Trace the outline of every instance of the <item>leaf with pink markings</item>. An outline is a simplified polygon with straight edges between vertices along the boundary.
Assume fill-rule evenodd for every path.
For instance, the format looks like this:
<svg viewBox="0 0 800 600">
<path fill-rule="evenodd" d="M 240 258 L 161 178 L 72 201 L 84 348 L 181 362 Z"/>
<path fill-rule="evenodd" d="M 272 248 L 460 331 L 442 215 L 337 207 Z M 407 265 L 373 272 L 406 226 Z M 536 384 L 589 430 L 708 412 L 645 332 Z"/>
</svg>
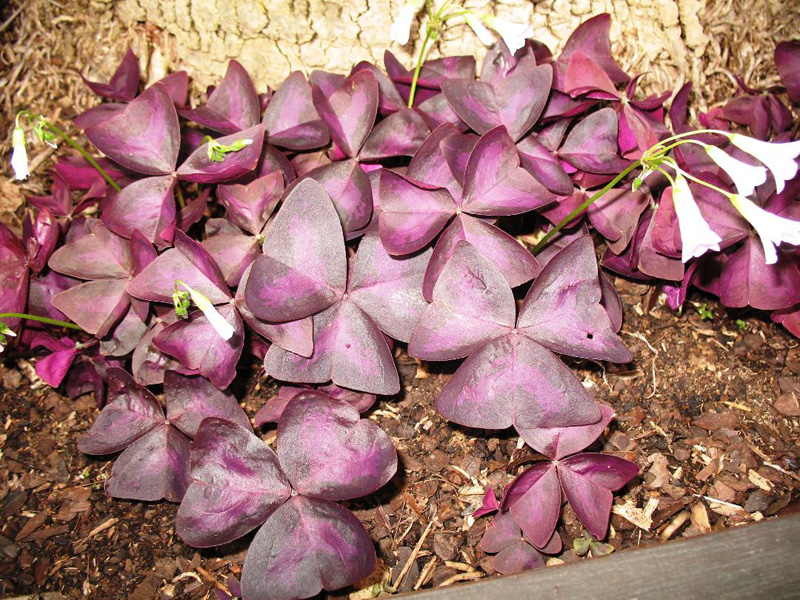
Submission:
<svg viewBox="0 0 800 600">
<path fill-rule="evenodd" d="M 616 188 L 609 191 L 589 206 L 587 210 L 588 217 L 593 227 L 607 240 L 612 251 L 619 253 L 630 243 L 636 231 L 641 215 L 652 200 L 651 194 L 644 188 L 634 192 L 624 188 Z"/>
<path fill-rule="evenodd" d="M 604 405 L 599 405 L 601 416 L 597 422 L 586 425 L 556 428 L 517 428 L 520 435 L 528 445 L 552 460 L 559 460 L 567 456 L 581 451 L 594 442 L 601 434 L 614 416 L 614 411 L 611 407 Z"/>
<path fill-rule="evenodd" d="M 492 261 L 501 272 L 510 286 L 515 287 L 531 280 L 541 271 L 541 267 L 532 254 L 513 237 L 488 222 L 462 213 L 454 219 L 439 239 L 436 245 L 423 282 L 423 294 L 428 301 L 432 298 L 433 289 L 444 266 L 453 254 L 459 241 L 466 241 L 476 247 L 483 256 Z"/>
<path fill-rule="evenodd" d="M 607 530 L 613 496 L 612 492 L 618 490 L 639 473 L 639 469 L 635 463 L 613 456 L 597 453 L 583 453 L 566 458 L 559 462 L 558 477 L 562 488 L 566 497 L 579 519 L 592 535 L 599 539 L 604 538 Z"/>
<path fill-rule="evenodd" d="M 330 130 L 332 138 L 339 146 L 347 157 L 352 158 L 356 157 L 372 129 L 377 113 L 379 95 L 377 82 L 371 71 L 362 70 L 354 73 L 344 80 L 339 87 L 328 98 L 318 86 L 312 86 L 312 96 L 315 107 Z"/>
<path fill-rule="evenodd" d="M 538 208 L 555 200 L 556 196 L 544 188 L 536 179 L 520 166 L 520 158 L 512 140 L 504 127 L 500 126 L 488 132 L 478 141 L 469 157 L 465 173 L 465 181 L 461 206 L 464 211 L 477 216 L 502 216 L 519 214 Z"/>
<path fill-rule="evenodd" d="M 263 125 L 259 124 L 249 129 L 215 139 L 220 145 L 228 145 L 245 139 L 252 142 L 240 150 L 226 154 L 221 162 L 213 161 L 208 154 L 208 142 L 204 143 L 189 156 L 177 170 L 177 177 L 181 180 L 204 184 L 224 182 L 236 179 L 254 170 L 257 166 L 261 155 L 264 138 L 264 132 Z"/>
<path fill-rule="evenodd" d="M 455 213 L 455 204 L 451 195 L 445 188 L 429 185 L 385 169 L 381 173 L 378 191 L 379 201 L 379 228 L 381 240 L 389 253 L 397 255 L 409 254 L 425 247 L 437 236 Z"/>
<path fill-rule="evenodd" d="M 205 316 L 199 311 L 190 314 L 188 320 L 181 320 L 167 327 L 153 338 L 153 343 L 157 349 L 178 359 L 186 368 L 194 370 L 210 380 L 215 386 L 221 389 L 227 388 L 236 376 L 236 367 L 242 352 L 244 341 L 244 331 L 242 321 L 234 307 L 230 305 L 219 306 L 218 311 L 234 329 L 234 333 L 230 340 L 224 340 L 216 332 Z"/>
<path fill-rule="evenodd" d="M 307 391 L 293 398 L 283 411 L 278 424 L 278 439 L 277 452 L 281 466 L 293 488 L 302 495 L 332 501 L 347 500 L 371 494 L 387 483 L 397 470 L 397 457 L 392 441 L 377 425 L 366 419 L 361 419 L 358 411 L 346 402 L 333 399 L 321 392 Z"/>
<path fill-rule="evenodd" d="M 196 376 L 184 376 L 173 371 L 166 371 L 164 379 L 164 390 L 166 401 L 167 420 L 189 437 L 195 437 L 199 427 L 204 419 L 212 417 L 222 419 L 241 426 L 246 429 L 251 429 L 250 421 L 232 394 L 222 391 L 215 387 L 204 377 Z"/>
<path fill-rule="evenodd" d="M 292 491 L 274 452 L 247 428 L 214 416 L 204 420 L 198 429 L 191 455 L 190 484 L 176 515 L 176 532 L 186 542 L 195 547 L 210 547 L 231 542 L 259 526 L 284 502 L 290 497 Z"/>
<path fill-rule="evenodd" d="M 547 264 L 530 289 L 521 308 L 517 324 L 520 331 L 543 346 L 555 352 L 577 357 L 626 363 L 632 360 L 632 356 L 613 331 L 608 315 L 600 304 L 601 296 L 596 258 L 591 237 L 585 235 L 564 248 Z"/>
<path fill-rule="evenodd" d="M 277 146 L 293 150 L 309 150 L 326 145 L 330 139 L 328 128 L 321 119 L 312 99 L 311 87 L 301 71 L 293 71 L 275 92 L 264 113 L 263 122 L 268 142 Z"/>
<path fill-rule="evenodd" d="M 273 512 L 251 542 L 243 567 L 241 580 L 243 595 L 250 600 L 287 600 L 316 596 L 322 589 L 333 591 L 353 584 L 369 575 L 374 569 L 376 558 L 371 539 L 357 518 L 340 506 L 323 500 L 294 496 Z"/>
<path fill-rule="evenodd" d="M 111 497 L 148 501 L 157 501 L 163 499 L 173 502 L 180 502 L 189 484 L 189 468 L 190 440 L 169 424 L 162 424 L 149 432 L 128 447 L 116 460 L 112 468 L 110 477 L 105 483 L 105 490 Z"/>
<path fill-rule="evenodd" d="M 448 189 L 455 199 L 461 197 L 464 172 L 454 159 L 456 154 L 449 149 L 461 147 L 468 153 L 475 145 L 467 146 L 465 143 L 469 136 L 459 134 L 458 130 L 447 122 L 434 129 L 412 158 L 406 173 L 408 177 L 435 187 L 442 187 Z"/>
<path fill-rule="evenodd" d="M 413 156 L 432 131 L 419 112 L 407 108 L 403 108 L 380 121 L 375 127 L 359 152 L 359 159 L 363 161 L 376 161 L 382 159 L 403 156 Z"/>
<path fill-rule="evenodd" d="M 270 226 L 264 244 L 265 253 L 254 262 L 245 293 L 247 307 L 260 319 L 271 322 L 284 322 L 300 319 L 326 309 L 344 294 L 346 285 L 347 269 L 343 235 L 340 220 L 329 197 L 320 184 L 312 180 L 302 180 L 287 196 L 280 211 Z"/>
<path fill-rule="evenodd" d="M 536 122 L 543 110 L 549 95 L 553 74 L 551 65 L 536 66 L 526 62 L 515 69 L 508 75 L 494 84 L 468 79 L 447 79 L 442 82 L 442 90 L 448 101 L 455 111 L 473 130 L 482 135 L 497 126 L 504 125 L 514 142 L 519 140 Z"/>
<path fill-rule="evenodd" d="M 341 221 L 343 230 L 346 235 L 364 228 L 369 223 L 373 208 L 372 191 L 368 176 L 355 160 L 350 159 L 335 162 L 320 167 L 306 174 L 307 177 L 316 181 L 323 187 L 332 201 Z"/>
<path fill-rule="evenodd" d="M 621 171 L 629 165 L 629 161 L 620 158 L 618 144 L 618 119 L 616 111 L 610 107 L 606 107 L 585 117 L 572 129 L 558 153 L 561 158 L 576 168 L 590 173 L 615 174 Z"/>
<path fill-rule="evenodd" d="M 274 378 L 295 383 L 322 383 L 332 380 L 335 384 L 352 389 L 382 395 L 393 395 L 399 391 L 399 379 L 390 349 L 382 333 L 369 317 L 352 300 L 342 300 L 314 317 L 314 352 L 308 359 L 286 351 L 275 345 L 271 346 L 264 358 L 265 371 Z"/>
<path fill-rule="evenodd" d="M 96 94 L 105 98 L 127 102 L 133 100 L 136 96 L 138 90 L 140 73 L 139 72 L 138 60 L 133 51 L 129 48 L 108 83 L 91 82 L 82 76 L 84 83 Z"/>
<path fill-rule="evenodd" d="M 239 62 L 231 59 L 224 77 L 219 84 L 209 96 L 206 105 L 193 109 L 184 109 L 180 111 L 181 116 L 204 127 L 223 134 L 231 134 L 251 128 L 259 122 L 261 109 L 258 95 L 249 74 Z"/>
<path fill-rule="evenodd" d="M 89 234 L 69 242 L 57 249 L 50 258 L 48 265 L 54 270 L 65 275 L 81 279 L 96 280 L 108 278 L 127 278 L 131 273 L 132 268 L 130 246 L 127 240 L 108 231 L 104 225 L 96 221 L 92 221 L 89 230 Z"/>
<path fill-rule="evenodd" d="M 226 215 L 228 219 L 242 229 L 254 235 L 258 235 L 263 229 L 267 221 L 272 214 L 284 190 L 284 183 L 282 174 L 278 171 L 273 171 L 245 185 L 237 184 L 222 184 L 217 187 L 217 197 L 226 210 Z"/>
<path fill-rule="evenodd" d="M 102 214 L 102 221 L 111 231 L 129 239 L 135 230 L 140 231 L 150 243 L 161 245 L 171 244 L 176 222 L 176 209 L 173 193 L 177 180 L 171 175 L 140 179 L 127 186 L 107 203 Z"/>
<path fill-rule="evenodd" d="M 154 84 L 125 107 L 121 113 L 85 131 L 86 137 L 107 156 L 120 165 L 136 172 L 151 175 L 167 175 L 174 172 L 180 147 L 180 131 L 177 113 L 172 100 L 163 84 Z"/>
</svg>

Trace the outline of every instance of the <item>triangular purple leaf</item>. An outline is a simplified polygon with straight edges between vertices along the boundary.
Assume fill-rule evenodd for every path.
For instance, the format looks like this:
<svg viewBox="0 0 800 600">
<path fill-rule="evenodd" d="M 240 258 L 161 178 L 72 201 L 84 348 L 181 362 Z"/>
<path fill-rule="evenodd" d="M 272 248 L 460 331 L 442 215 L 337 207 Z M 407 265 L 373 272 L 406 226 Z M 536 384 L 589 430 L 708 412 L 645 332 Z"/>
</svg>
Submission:
<svg viewBox="0 0 800 600">
<path fill-rule="evenodd" d="M 202 421 L 206 418 L 213 417 L 225 420 L 238 425 L 246 429 L 251 429 L 250 421 L 232 394 L 227 393 L 215 387 L 206 379 L 200 376 L 188 377 L 172 371 L 167 371 L 164 378 L 164 391 L 166 400 L 167 418 L 170 422 L 189 437 L 195 437 Z"/>
</svg>

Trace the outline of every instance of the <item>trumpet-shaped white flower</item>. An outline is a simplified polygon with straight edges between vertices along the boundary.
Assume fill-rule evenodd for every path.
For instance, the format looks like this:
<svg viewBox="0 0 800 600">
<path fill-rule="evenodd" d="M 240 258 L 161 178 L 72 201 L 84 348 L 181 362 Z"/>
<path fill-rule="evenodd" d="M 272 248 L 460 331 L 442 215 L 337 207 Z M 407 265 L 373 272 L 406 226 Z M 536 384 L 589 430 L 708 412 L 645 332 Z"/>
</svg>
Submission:
<svg viewBox="0 0 800 600">
<path fill-rule="evenodd" d="M 490 46 L 494 44 L 495 38 L 491 33 L 484 25 L 479 16 L 473 13 L 469 12 L 464 17 L 466 23 L 473 31 L 482 43 L 487 46 Z"/>
<path fill-rule="evenodd" d="M 483 16 L 484 23 L 500 35 L 512 54 L 525 45 L 525 39 L 533 37 L 534 33 L 533 28 L 528 24 L 510 22 L 491 15 Z"/>
<path fill-rule="evenodd" d="M 750 165 L 731 156 L 719 148 L 714 146 L 706 145 L 705 149 L 710 158 L 721 168 L 726 172 L 733 181 L 739 195 L 744 196 L 748 196 L 754 193 L 756 187 L 766 183 L 767 171 L 765 167 Z"/>
<path fill-rule="evenodd" d="M 766 264 L 775 264 L 778 259 L 776 248 L 782 241 L 796 246 L 800 245 L 800 222 L 784 218 L 766 211 L 747 198 L 737 195 L 731 195 L 731 201 L 734 206 L 745 219 L 749 221 L 759 235 L 764 251 Z"/>
<path fill-rule="evenodd" d="M 679 171 L 675 177 L 672 198 L 677 217 L 682 241 L 682 262 L 687 262 L 692 258 L 700 256 L 709 250 L 720 251 L 721 237 L 712 230 L 702 215 L 694 199 L 687 180 Z"/>
<path fill-rule="evenodd" d="M 176 292 L 174 296 L 179 296 L 180 294 L 177 290 L 177 285 L 180 285 L 188 291 L 192 301 L 208 320 L 220 337 L 227 341 L 233 336 L 235 330 L 216 309 L 215 307 L 205 295 L 197 290 L 195 290 L 187 284 L 181 281 L 176 281 Z M 179 303 L 176 299 L 176 313 Z"/>
<path fill-rule="evenodd" d="M 785 182 L 793 178 L 797 174 L 798 165 L 795 159 L 800 155 L 800 140 L 786 143 L 775 143 L 767 142 L 739 134 L 734 133 L 729 135 L 730 142 L 754 157 L 764 164 L 771 172 L 775 180 L 777 193 L 783 192 Z"/>
<path fill-rule="evenodd" d="M 23 128 L 17 125 L 14 129 L 12 135 L 12 150 L 11 165 L 14 171 L 15 179 L 20 180 L 26 179 L 30 174 L 28 163 L 28 158 L 27 154 L 25 132 Z"/>
<path fill-rule="evenodd" d="M 390 39 L 401 45 L 405 45 L 409 42 L 410 32 L 414 18 L 420 7 L 418 2 L 407 2 L 400 8 L 400 12 L 390 27 Z"/>
</svg>

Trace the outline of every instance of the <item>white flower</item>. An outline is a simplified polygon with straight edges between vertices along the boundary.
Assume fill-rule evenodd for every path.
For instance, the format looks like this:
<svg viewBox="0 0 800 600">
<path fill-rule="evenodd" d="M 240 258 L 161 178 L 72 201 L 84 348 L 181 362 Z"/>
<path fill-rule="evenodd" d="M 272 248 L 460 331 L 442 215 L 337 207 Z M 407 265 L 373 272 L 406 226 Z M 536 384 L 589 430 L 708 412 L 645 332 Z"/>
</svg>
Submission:
<svg viewBox="0 0 800 600">
<path fill-rule="evenodd" d="M 679 171 L 675 178 L 672 198 L 678 220 L 682 243 L 682 262 L 687 262 L 692 258 L 700 256 L 709 250 L 719 251 L 721 239 L 710 227 L 703 217 L 694 199 L 687 180 Z"/>
<path fill-rule="evenodd" d="M 473 31 L 482 43 L 487 46 L 490 46 L 494 44 L 495 38 L 486 27 L 482 23 L 479 16 L 469 11 L 464 17 L 466 23 Z"/>
<path fill-rule="evenodd" d="M 415 16 L 419 8 L 415 3 L 408 2 L 402 6 L 398 15 L 390 27 L 390 39 L 401 45 L 405 45 L 409 42 L 409 38 L 412 25 Z"/>
<path fill-rule="evenodd" d="M 199 291 L 195 290 L 185 283 L 181 282 L 177 282 L 185 288 L 189 293 L 193 302 L 204 315 L 215 330 L 225 341 L 229 340 L 236 331 L 217 310 L 207 297 Z"/>
<path fill-rule="evenodd" d="M 742 196 L 748 196 L 754 193 L 756 187 L 765 183 L 767 170 L 765 167 L 750 165 L 731 156 L 719 148 L 714 146 L 706 145 L 705 149 L 710 158 L 721 168 L 727 173 L 734 183 L 738 193 Z"/>
<path fill-rule="evenodd" d="M 776 248 L 782 241 L 796 246 L 800 245 L 800 222 L 784 218 L 766 211 L 747 198 L 737 195 L 731 195 L 731 201 L 734 206 L 744 218 L 748 220 L 755 229 L 759 236 L 764 250 L 766 264 L 775 264 L 778 258 Z"/>
<path fill-rule="evenodd" d="M 783 192 L 784 182 L 790 180 L 797 174 L 798 166 L 795 160 L 800 154 L 800 140 L 787 143 L 772 143 L 758 140 L 744 135 L 734 133 L 729 135 L 730 142 L 759 160 L 769 168 L 775 180 L 777 193 Z"/>
<path fill-rule="evenodd" d="M 524 46 L 527 38 L 533 37 L 534 32 L 531 26 L 527 24 L 510 22 L 491 15 L 483 16 L 484 23 L 500 35 L 512 54 Z"/>
<path fill-rule="evenodd" d="M 0 352 L 4 351 L 4 348 L 7 343 L 6 336 L 12 337 L 16 337 L 17 334 L 12 330 L 4 323 L 0 322 Z"/>
<path fill-rule="evenodd" d="M 15 126 L 12 135 L 12 149 L 11 165 L 15 174 L 15 179 L 20 180 L 26 179 L 30 174 L 26 146 L 25 131 L 19 126 Z"/>
</svg>

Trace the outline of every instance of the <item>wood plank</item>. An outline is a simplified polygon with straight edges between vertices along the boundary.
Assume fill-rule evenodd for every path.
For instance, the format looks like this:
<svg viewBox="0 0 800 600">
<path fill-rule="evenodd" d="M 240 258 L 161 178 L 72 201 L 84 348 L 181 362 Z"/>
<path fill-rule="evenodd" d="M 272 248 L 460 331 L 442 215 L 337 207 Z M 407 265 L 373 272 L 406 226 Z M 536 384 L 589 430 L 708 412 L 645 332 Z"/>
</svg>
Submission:
<svg viewBox="0 0 800 600">
<path fill-rule="evenodd" d="M 565 565 L 527 572 L 522 574 L 435 589 L 413 594 L 417 600 L 467 600 L 524 599 L 592 600 L 605 598 L 641 600 L 663 598 L 678 600 L 749 600 L 755 598 L 778 600 L 800 599 L 800 515 L 793 515 L 690 539 L 676 541 Z"/>
</svg>

